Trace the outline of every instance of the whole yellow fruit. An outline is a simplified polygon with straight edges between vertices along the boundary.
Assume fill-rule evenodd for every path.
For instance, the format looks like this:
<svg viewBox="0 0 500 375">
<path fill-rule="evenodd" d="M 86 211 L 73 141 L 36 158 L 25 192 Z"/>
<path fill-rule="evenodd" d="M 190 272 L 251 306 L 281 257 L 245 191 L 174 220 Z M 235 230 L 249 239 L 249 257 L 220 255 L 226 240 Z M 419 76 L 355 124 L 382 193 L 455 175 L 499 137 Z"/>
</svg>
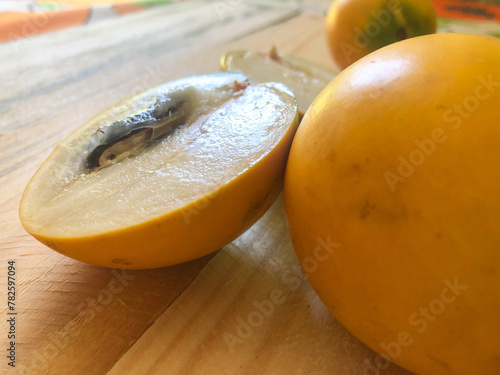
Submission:
<svg viewBox="0 0 500 375">
<path fill-rule="evenodd" d="M 470 34 L 436 34 L 410 39 L 386 47 L 362 59 L 339 74 L 319 95 L 306 113 L 292 144 L 285 177 L 285 207 L 294 248 L 313 287 L 334 316 L 357 337 L 372 349 L 403 367 L 420 374 L 433 375 L 500 374 L 500 146 L 500 39 Z M 373 373 L 388 362 L 376 356 L 367 362 L 367 373 Z M 325 243 L 339 243 L 339 248 L 327 247 Z"/>
<path fill-rule="evenodd" d="M 329 48 L 333 58 L 339 67 L 343 69 L 364 56 L 380 48 L 398 41 L 417 36 L 434 33 L 436 32 L 436 13 L 431 0 L 334 0 L 328 12 L 326 22 L 326 35 Z"/>
</svg>

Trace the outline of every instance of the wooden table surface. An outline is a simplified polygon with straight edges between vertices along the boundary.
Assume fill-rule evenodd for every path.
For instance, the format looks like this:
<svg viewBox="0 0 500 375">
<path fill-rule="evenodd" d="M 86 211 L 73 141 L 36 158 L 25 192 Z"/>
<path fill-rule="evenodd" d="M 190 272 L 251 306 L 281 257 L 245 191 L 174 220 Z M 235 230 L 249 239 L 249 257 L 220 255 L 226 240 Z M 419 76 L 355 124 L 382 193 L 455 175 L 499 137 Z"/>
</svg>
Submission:
<svg viewBox="0 0 500 375">
<path fill-rule="evenodd" d="M 333 68 L 323 37 L 324 25 L 321 3 L 309 4 L 309 10 L 288 5 L 258 3 L 246 4 L 239 0 L 212 3 L 195 1 L 147 11 L 129 16 L 0 45 L 0 187 L 0 303 L 2 314 L 0 326 L 0 366 L 4 373 L 33 374 L 331 374 L 339 375 L 375 374 L 373 367 L 376 355 L 347 332 L 328 312 L 305 279 L 289 240 L 281 196 L 266 215 L 241 237 L 217 252 L 201 259 L 173 267 L 143 271 L 114 270 L 92 266 L 65 257 L 40 244 L 23 230 L 18 217 L 19 200 L 29 179 L 55 146 L 73 129 L 118 100 L 149 87 L 181 76 L 218 70 L 220 57 L 226 50 L 247 48 L 266 52 L 274 43 L 281 51 L 305 57 Z M 17 285 L 16 306 L 16 367 L 12 369 L 7 366 L 7 260 L 15 260 Z M 405 370 L 393 365 L 380 370 L 379 374 L 408 374 Z"/>
</svg>

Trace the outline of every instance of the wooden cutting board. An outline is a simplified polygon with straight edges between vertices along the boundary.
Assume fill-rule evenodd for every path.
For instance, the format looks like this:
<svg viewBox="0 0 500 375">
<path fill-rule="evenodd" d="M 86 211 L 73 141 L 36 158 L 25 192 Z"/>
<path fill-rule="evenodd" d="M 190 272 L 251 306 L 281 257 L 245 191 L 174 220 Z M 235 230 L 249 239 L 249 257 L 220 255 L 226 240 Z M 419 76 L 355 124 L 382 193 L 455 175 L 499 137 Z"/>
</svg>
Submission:
<svg viewBox="0 0 500 375">
<path fill-rule="evenodd" d="M 377 369 L 376 355 L 347 332 L 327 311 L 306 280 L 293 251 L 287 230 L 281 196 L 261 220 L 239 238 L 219 251 L 196 261 L 161 269 L 142 271 L 114 270 L 87 265 L 67 258 L 41 245 L 23 230 L 18 218 L 18 206 L 23 189 L 36 169 L 52 150 L 70 131 L 117 100 L 152 86 L 181 76 L 218 70 L 220 55 L 231 49 L 249 49 L 265 51 L 273 44 L 281 51 L 305 57 L 333 68 L 324 42 L 324 16 L 291 6 L 257 3 L 250 6 L 237 0 L 216 2 L 188 2 L 99 23 L 0 45 L 0 70 L 3 74 L 0 86 L 0 304 L 3 314 L 0 325 L 2 352 L 7 348 L 7 260 L 16 261 L 16 369 L 9 368 L 5 356 L 0 356 L 3 373 L 36 374 L 306 374 L 408 374 L 394 365 Z M 324 4 L 309 4 L 309 9 L 324 9 Z"/>
</svg>

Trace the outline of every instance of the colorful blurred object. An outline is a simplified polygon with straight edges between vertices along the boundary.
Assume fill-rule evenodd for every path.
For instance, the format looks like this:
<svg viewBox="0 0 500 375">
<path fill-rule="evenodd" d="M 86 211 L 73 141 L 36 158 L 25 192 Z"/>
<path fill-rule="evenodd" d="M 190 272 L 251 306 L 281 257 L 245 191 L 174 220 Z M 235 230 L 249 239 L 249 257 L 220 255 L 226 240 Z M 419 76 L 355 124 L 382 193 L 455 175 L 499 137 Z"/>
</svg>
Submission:
<svg viewBox="0 0 500 375">
<path fill-rule="evenodd" d="M 448 0 L 433 0 L 437 13 L 439 17 L 466 20 L 484 20 L 500 22 L 500 1 L 480 1 Z"/>
<path fill-rule="evenodd" d="M 92 23 L 102 19 L 117 17 L 125 14 L 142 10 L 151 7 L 180 2 L 181 0 L 60 0 L 41 0 L 21 1 L 11 0 L 0 2 L 0 42 L 6 42 L 18 39 L 25 38 L 51 31 Z"/>
</svg>

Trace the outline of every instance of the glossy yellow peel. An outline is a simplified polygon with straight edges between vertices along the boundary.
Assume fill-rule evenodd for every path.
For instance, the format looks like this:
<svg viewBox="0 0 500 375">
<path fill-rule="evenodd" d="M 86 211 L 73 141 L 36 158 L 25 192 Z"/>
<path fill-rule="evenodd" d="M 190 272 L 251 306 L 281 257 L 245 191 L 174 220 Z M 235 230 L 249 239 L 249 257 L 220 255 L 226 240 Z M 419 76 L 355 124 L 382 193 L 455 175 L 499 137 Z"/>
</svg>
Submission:
<svg viewBox="0 0 500 375">
<path fill-rule="evenodd" d="M 316 258 L 318 266 L 308 272 L 309 280 L 326 306 L 339 321 L 359 339 L 381 355 L 417 374 L 436 375 L 486 375 L 500 373 L 500 297 L 500 197 L 498 190 L 500 183 L 500 105 L 500 39 L 470 34 L 435 34 L 411 39 L 387 46 L 358 61 L 340 73 L 318 97 L 305 115 L 294 139 L 287 166 L 284 193 L 286 212 L 294 247 L 300 261 Z M 367 359 L 367 373 L 383 372 L 384 358 L 374 356 Z M 326 241 L 340 244 L 327 254 L 320 245 Z"/>
</svg>

